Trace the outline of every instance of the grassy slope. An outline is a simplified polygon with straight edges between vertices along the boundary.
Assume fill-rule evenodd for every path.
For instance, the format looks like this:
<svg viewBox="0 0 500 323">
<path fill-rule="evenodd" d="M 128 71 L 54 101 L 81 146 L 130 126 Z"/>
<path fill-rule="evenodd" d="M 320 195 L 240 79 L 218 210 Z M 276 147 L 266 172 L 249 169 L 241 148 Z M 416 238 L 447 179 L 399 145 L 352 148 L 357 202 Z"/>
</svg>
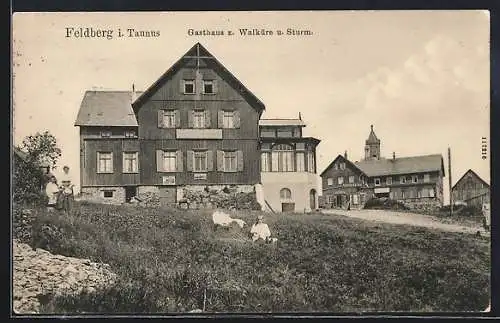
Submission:
<svg viewBox="0 0 500 323">
<path fill-rule="evenodd" d="M 214 233 L 209 211 L 187 211 L 79 204 L 72 215 L 39 215 L 34 230 L 36 234 L 34 240 L 39 246 L 61 254 L 88 258 L 110 264 L 122 278 L 118 284 L 95 295 L 81 295 L 77 297 L 59 297 L 43 307 L 46 312 L 176 312 L 205 307 L 208 312 L 274 312 L 317 311 L 340 312 L 371 311 L 480 311 L 488 304 L 490 256 L 489 241 L 467 235 L 385 224 L 373 223 L 337 216 L 316 214 L 306 215 L 269 215 L 265 220 L 279 240 L 276 246 L 253 244 L 247 241 L 244 234 L 218 231 Z M 234 211 L 233 215 L 251 222 L 256 213 Z"/>
</svg>

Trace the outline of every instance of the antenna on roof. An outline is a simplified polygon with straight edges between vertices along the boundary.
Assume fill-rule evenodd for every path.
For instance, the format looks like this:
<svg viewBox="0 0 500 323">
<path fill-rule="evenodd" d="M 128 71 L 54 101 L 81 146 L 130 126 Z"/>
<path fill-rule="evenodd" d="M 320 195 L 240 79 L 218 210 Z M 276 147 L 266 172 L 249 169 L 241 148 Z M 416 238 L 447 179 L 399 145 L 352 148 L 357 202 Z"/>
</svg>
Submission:
<svg viewBox="0 0 500 323">
<path fill-rule="evenodd" d="M 133 82 L 132 87 L 132 92 L 135 92 L 135 85 Z"/>
<path fill-rule="evenodd" d="M 299 112 L 299 118 L 298 116 L 299 120 L 302 120 L 301 116 L 301 112 Z"/>
</svg>

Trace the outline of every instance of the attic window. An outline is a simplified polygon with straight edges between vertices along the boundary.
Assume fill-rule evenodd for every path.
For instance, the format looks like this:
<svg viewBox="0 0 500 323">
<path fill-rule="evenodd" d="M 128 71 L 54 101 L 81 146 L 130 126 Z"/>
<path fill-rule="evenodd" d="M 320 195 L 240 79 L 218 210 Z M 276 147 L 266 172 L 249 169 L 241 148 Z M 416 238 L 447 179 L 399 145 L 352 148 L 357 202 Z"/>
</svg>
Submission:
<svg viewBox="0 0 500 323">
<path fill-rule="evenodd" d="M 184 94 L 193 94 L 195 93 L 195 89 L 194 80 L 184 80 Z"/>
<path fill-rule="evenodd" d="M 215 93 L 214 86 L 214 81 L 212 80 L 204 80 L 203 83 L 203 88 L 204 94 L 213 94 Z"/>
<path fill-rule="evenodd" d="M 107 131 L 101 131 L 101 137 L 111 137 L 111 131 L 105 130 Z"/>
</svg>

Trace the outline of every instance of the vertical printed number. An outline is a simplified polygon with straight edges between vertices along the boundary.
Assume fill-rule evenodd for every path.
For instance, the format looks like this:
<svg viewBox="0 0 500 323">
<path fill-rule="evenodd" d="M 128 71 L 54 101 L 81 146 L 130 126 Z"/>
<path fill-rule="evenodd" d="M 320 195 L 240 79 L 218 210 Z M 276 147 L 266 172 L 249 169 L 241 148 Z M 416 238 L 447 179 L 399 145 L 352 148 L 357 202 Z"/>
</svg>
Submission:
<svg viewBox="0 0 500 323">
<path fill-rule="evenodd" d="M 487 155 L 488 149 L 487 139 L 486 137 L 482 137 L 481 144 L 481 156 L 483 160 L 487 159 Z"/>
</svg>

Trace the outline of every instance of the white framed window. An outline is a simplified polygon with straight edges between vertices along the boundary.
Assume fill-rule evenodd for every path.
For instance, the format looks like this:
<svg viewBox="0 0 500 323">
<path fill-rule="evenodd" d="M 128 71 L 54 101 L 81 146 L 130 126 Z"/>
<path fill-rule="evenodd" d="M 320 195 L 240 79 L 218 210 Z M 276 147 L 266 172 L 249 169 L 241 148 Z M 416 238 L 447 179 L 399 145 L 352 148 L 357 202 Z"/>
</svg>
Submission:
<svg viewBox="0 0 500 323">
<path fill-rule="evenodd" d="M 352 196 L 352 201 L 354 205 L 358 205 L 359 203 L 359 195 L 355 194 L 353 195 Z"/>
<path fill-rule="evenodd" d="M 129 138 L 133 138 L 136 137 L 136 132 L 133 130 L 126 130 L 125 133 L 125 137 Z"/>
<path fill-rule="evenodd" d="M 354 179 L 355 179 L 353 175 L 351 175 L 352 176 L 349 176 L 348 181 L 351 185 L 352 184 L 354 183 Z"/>
<path fill-rule="evenodd" d="M 282 188 L 280 191 L 280 199 L 283 200 L 291 200 L 292 196 L 291 194 L 291 190 L 287 188 Z"/>
<path fill-rule="evenodd" d="M 101 137 L 111 137 L 112 133 L 112 132 L 108 130 L 104 130 L 102 131 L 101 132 Z"/>
<path fill-rule="evenodd" d="M 386 180 L 386 185 L 392 185 L 392 177 L 387 177 Z"/>
<path fill-rule="evenodd" d="M 406 182 L 406 176 L 400 176 L 399 180 L 400 178 L 400 184 L 405 184 Z"/>
<path fill-rule="evenodd" d="M 193 155 L 194 160 L 193 163 L 193 170 L 196 172 L 206 172 L 207 170 L 207 152 L 205 151 L 195 151 Z"/>
<path fill-rule="evenodd" d="M 163 115 L 163 127 L 168 128 L 175 128 L 176 124 L 176 114 L 175 110 L 164 110 Z"/>
<path fill-rule="evenodd" d="M 285 144 L 281 144 L 273 147 L 272 154 L 272 168 L 273 172 L 294 172 L 293 157 L 293 151 L 291 146 Z"/>
<path fill-rule="evenodd" d="M 333 184 L 333 178 L 327 178 L 327 184 L 328 186 L 332 186 Z"/>
<path fill-rule="evenodd" d="M 264 172 L 269 172 L 270 170 L 269 157 L 270 153 L 266 152 L 262 152 L 264 153 L 261 153 L 261 171 Z"/>
<path fill-rule="evenodd" d="M 183 85 L 184 94 L 194 94 L 195 92 L 195 84 L 194 80 L 184 80 L 184 87 Z"/>
<path fill-rule="evenodd" d="M 417 175 L 413 175 L 412 178 L 412 183 L 418 183 L 418 176 Z"/>
<path fill-rule="evenodd" d="M 138 152 L 123 152 L 123 173 L 138 173 Z"/>
<path fill-rule="evenodd" d="M 308 162 L 308 172 L 315 173 L 315 157 L 313 152 L 309 151 L 307 154 Z"/>
<path fill-rule="evenodd" d="M 401 191 L 401 199 L 405 199 L 406 198 L 406 194 L 405 191 Z"/>
<path fill-rule="evenodd" d="M 380 186 L 381 185 L 381 181 L 380 178 L 375 178 L 374 181 L 374 185 L 376 186 Z"/>
<path fill-rule="evenodd" d="M 341 162 L 339 166 L 341 167 L 339 167 L 341 171 L 342 170 L 345 170 L 346 166 L 344 162 Z"/>
<path fill-rule="evenodd" d="M 224 171 L 229 172 L 233 172 L 237 171 L 237 155 L 236 151 L 224 151 Z"/>
<path fill-rule="evenodd" d="M 429 197 L 434 198 L 435 197 L 435 193 L 433 188 L 430 188 L 429 191 Z"/>
<path fill-rule="evenodd" d="M 300 152 L 296 153 L 296 171 L 299 172 L 304 172 L 305 170 L 305 156 L 303 152 Z"/>
<path fill-rule="evenodd" d="M 430 182 L 430 174 L 424 174 L 423 180 L 425 184 L 426 183 Z"/>
<path fill-rule="evenodd" d="M 104 191 L 103 192 L 103 197 L 106 198 L 112 198 L 113 196 L 113 194 L 114 192 L 110 190 L 106 190 Z"/>
<path fill-rule="evenodd" d="M 422 198 L 423 196 L 423 190 L 417 190 L 417 198 Z"/>
<path fill-rule="evenodd" d="M 193 127 L 196 128 L 205 128 L 205 111 L 203 110 L 194 110 L 193 113 Z"/>
<path fill-rule="evenodd" d="M 338 170 L 338 166 L 336 162 L 333 166 L 334 170 Z"/>
<path fill-rule="evenodd" d="M 343 176 L 339 176 L 337 180 L 338 184 L 338 185 L 342 185 L 344 182 L 344 177 Z"/>
<path fill-rule="evenodd" d="M 163 171 L 168 172 L 176 172 L 177 164 L 177 155 L 176 151 L 164 151 L 163 154 Z"/>
<path fill-rule="evenodd" d="M 223 111 L 223 128 L 234 128 L 234 111 Z"/>
<path fill-rule="evenodd" d="M 203 93 L 206 94 L 215 94 L 214 81 L 212 80 L 203 80 Z"/>
<path fill-rule="evenodd" d="M 112 152 L 97 152 L 97 164 L 98 162 L 97 168 L 97 172 L 100 173 L 113 173 L 113 156 Z"/>
</svg>

